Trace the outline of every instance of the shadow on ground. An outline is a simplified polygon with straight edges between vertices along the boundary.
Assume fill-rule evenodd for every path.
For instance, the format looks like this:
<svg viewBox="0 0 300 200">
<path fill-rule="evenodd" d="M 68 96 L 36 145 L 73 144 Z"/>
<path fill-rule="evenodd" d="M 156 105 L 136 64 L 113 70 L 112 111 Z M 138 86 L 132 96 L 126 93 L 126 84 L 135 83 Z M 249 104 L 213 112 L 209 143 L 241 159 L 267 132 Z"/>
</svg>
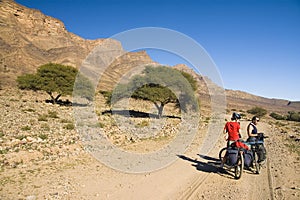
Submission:
<svg viewBox="0 0 300 200">
<path fill-rule="evenodd" d="M 111 114 L 116 115 L 114 114 L 120 115 L 126 117 L 143 118 L 158 118 L 160 117 L 156 114 L 148 113 L 139 111 L 131 110 L 105 110 L 107 111 L 103 111 L 102 114 Z M 182 118 L 177 116 L 163 115 L 162 118 L 171 118 L 180 119 Z"/>
<path fill-rule="evenodd" d="M 211 157 L 204 155 L 197 154 L 201 159 L 208 161 L 207 162 L 198 160 L 199 159 L 193 159 L 183 155 L 176 155 L 180 158 L 186 161 L 188 161 L 192 163 L 192 167 L 193 165 L 197 170 L 208 173 L 215 173 L 228 178 L 233 178 L 231 173 L 229 171 L 222 168 L 219 168 L 220 162 L 220 160 L 216 158 Z"/>
</svg>

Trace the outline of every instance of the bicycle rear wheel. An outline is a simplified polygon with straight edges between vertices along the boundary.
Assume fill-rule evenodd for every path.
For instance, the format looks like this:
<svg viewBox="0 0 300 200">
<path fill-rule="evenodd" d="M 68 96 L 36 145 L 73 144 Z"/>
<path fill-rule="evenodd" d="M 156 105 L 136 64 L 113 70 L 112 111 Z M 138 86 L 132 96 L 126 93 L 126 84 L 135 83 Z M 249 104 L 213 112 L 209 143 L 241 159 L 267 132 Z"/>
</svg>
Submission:
<svg viewBox="0 0 300 200">
<path fill-rule="evenodd" d="M 237 163 L 235 167 L 235 179 L 240 179 L 242 175 L 244 166 L 244 160 L 243 156 L 241 152 L 240 151 L 238 156 L 239 156 Z"/>
</svg>

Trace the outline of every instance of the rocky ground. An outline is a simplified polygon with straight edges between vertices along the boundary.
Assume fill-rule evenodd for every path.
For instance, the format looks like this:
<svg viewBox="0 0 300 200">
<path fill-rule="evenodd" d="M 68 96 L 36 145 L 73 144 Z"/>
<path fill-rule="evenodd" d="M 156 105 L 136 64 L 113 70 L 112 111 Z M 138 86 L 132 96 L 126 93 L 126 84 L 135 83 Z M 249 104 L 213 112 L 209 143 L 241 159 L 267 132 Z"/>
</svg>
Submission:
<svg viewBox="0 0 300 200">
<path fill-rule="evenodd" d="M 0 93 L 0 192 L 0 199 L 242 199 L 299 199 L 300 195 L 299 158 L 299 123 L 277 121 L 267 118 L 259 124 L 259 129 L 270 137 L 266 142 L 268 153 L 268 160 L 260 175 L 256 175 L 250 172 L 245 172 L 241 180 L 233 180 L 231 173 L 220 173 L 217 168 L 218 163 L 217 158 L 219 149 L 223 147 L 225 143 L 222 135 L 211 151 L 205 155 L 198 155 L 208 127 L 209 117 L 202 117 L 198 133 L 184 155 L 178 155 L 178 161 L 155 172 L 134 174 L 120 172 L 104 165 L 84 150 L 83 143 L 74 126 L 73 108 L 49 104 L 43 101 L 49 97 L 41 92 L 22 91 L 14 89 L 2 89 Z M 96 112 L 99 117 L 100 127 L 106 134 L 111 143 L 123 150 L 137 152 L 152 152 L 170 143 L 175 137 L 181 119 L 174 117 L 174 110 L 166 107 L 166 115 L 172 114 L 173 118 L 165 118 L 163 129 L 159 133 L 139 136 L 133 133 L 125 133 L 115 124 L 111 114 L 103 114 L 109 108 L 98 106 Z M 136 117 L 131 119 L 132 126 L 141 130 L 153 123 L 153 119 Z M 151 110 L 151 105 L 145 105 L 138 110 L 144 112 Z M 242 129 L 244 133 L 248 121 L 242 121 Z M 133 107 L 138 104 L 134 101 L 131 108 L 137 110 Z M 175 116 L 179 117 L 181 113 L 175 112 Z"/>
</svg>

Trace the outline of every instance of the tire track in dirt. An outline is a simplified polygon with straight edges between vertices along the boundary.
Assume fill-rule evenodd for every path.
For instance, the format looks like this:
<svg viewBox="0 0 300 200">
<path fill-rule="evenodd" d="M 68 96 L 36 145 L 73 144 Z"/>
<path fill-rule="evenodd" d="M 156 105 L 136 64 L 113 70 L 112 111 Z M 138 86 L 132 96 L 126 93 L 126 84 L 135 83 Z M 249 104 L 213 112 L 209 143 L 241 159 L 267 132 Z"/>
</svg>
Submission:
<svg viewBox="0 0 300 200">
<path fill-rule="evenodd" d="M 273 181 L 271 171 L 270 162 L 270 158 L 268 158 L 267 161 L 267 169 L 268 177 L 269 187 L 271 200 L 274 200 L 274 196 L 273 185 Z"/>
<path fill-rule="evenodd" d="M 184 192 L 178 199 L 186 199 L 184 200 L 190 199 L 195 195 L 197 191 L 200 187 L 205 181 L 209 176 L 209 174 L 207 174 L 200 176 L 200 174 L 197 178 L 196 177 L 192 183 Z"/>
</svg>

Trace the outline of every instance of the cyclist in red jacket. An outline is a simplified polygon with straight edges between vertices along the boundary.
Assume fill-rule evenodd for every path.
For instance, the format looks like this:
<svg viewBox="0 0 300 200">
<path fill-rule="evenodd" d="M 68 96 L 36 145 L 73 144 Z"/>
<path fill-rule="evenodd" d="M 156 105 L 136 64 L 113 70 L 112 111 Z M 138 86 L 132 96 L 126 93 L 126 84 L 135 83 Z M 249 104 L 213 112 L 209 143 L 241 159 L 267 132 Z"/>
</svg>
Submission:
<svg viewBox="0 0 300 200">
<path fill-rule="evenodd" d="M 241 118 L 240 114 L 234 112 L 232 115 L 231 121 L 226 123 L 223 132 L 224 134 L 228 133 L 227 143 L 227 147 L 231 145 L 231 144 L 239 139 L 240 139 L 240 126 L 239 119 L 241 119 Z"/>
<path fill-rule="evenodd" d="M 224 134 L 228 133 L 227 143 L 227 147 L 228 147 L 233 143 L 240 139 L 240 126 L 239 119 L 241 119 L 241 118 L 240 114 L 234 112 L 232 115 L 231 120 L 231 121 L 226 123 L 223 132 Z M 220 166 L 221 168 L 223 167 L 225 162 L 226 162 L 226 158 L 225 155 L 222 161 Z"/>
</svg>

